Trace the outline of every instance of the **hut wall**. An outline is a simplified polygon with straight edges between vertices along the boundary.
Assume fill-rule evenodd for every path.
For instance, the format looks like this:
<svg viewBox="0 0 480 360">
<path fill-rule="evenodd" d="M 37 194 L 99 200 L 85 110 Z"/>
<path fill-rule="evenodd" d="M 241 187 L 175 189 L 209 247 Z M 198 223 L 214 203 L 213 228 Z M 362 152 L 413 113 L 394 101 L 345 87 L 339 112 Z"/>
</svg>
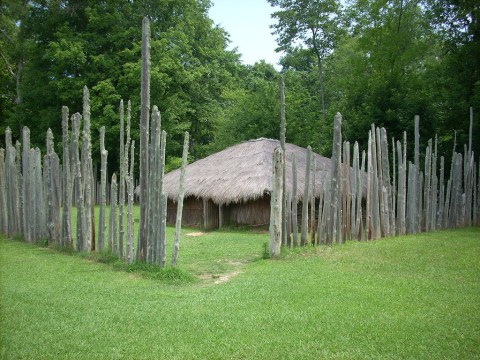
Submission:
<svg viewBox="0 0 480 360">
<path fill-rule="evenodd" d="M 203 220 L 203 201 L 194 197 L 188 197 L 184 199 L 182 222 L 182 225 L 187 226 L 198 226 L 202 224 Z M 176 218 L 177 207 L 177 203 L 169 199 L 167 207 L 167 224 L 175 224 Z"/>
<path fill-rule="evenodd" d="M 205 230 L 209 230 L 214 229 L 219 227 L 219 206 L 209 199 L 204 199 L 203 202 L 203 229 Z"/>
<path fill-rule="evenodd" d="M 222 219 L 222 226 L 229 225 L 249 225 L 253 226 L 264 225 L 268 225 L 270 217 L 270 200 L 269 195 L 257 200 L 244 203 L 234 203 L 221 206 L 222 215 L 220 216 L 220 207 L 211 200 L 205 201 L 192 197 L 185 198 L 184 203 L 182 221 L 182 226 L 190 226 L 197 227 L 202 226 L 206 231 L 220 227 L 220 218 Z M 168 200 L 167 223 L 175 225 L 177 204 L 171 200 Z"/>
<path fill-rule="evenodd" d="M 270 220 L 270 196 L 265 196 L 262 198 L 254 201 L 250 201 L 243 203 L 235 203 L 224 206 L 224 220 L 225 224 L 238 225 L 268 225 Z"/>
</svg>

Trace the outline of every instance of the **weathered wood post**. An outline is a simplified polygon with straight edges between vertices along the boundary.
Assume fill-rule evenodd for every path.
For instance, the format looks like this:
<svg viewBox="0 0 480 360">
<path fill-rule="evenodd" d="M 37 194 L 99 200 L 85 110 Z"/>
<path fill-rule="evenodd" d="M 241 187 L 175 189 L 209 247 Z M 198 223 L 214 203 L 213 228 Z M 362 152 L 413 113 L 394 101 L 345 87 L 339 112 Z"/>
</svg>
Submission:
<svg viewBox="0 0 480 360">
<path fill-rule="evenodd" d="M 185 175 L 188 158 L 189 137 L 189 133 L 185 131 L 184 144 L 183 146 L 182 161 L 179 189 L 179 194 L 177 202 L 176 227 L 175 225 L 175 235 L 173 252 L 171 264 L 172 266 L 176 266 L 178 257 L 181 229 L 182 220 L 183 204 L 185 189 Z"/>
<path fill-rule="evenodd" d="M 152 187 L 149 191 L 149 196 L 147 200 L 147 214 L 148 218 L 147 223 L 148 227 L 146 243 L 147 241 L 147 251 L 145 260 L 148 262 L 155 262 L 156 248 L 158 244 L 158 224 L 155 218 L 159 215 L 156 210 L 158 206 L 158 196 L 157 192 L 161 191 L 157 185 L 157 165 L 159 160 L 160 144 L 160 114 L 158 108 L 154 105 L 152 110 L 150 127 L 149 162 L 149 175 L 148 182 Z"/>
<path fill-rule="evenodd" d="M 397 194 L 398 198 L 397 203 L 397 235 L 404 235 L 406 232 L 406 167 L 404 154 L 402 151 L 402 146 L 400 141 L 398 139 L 397 143 L 397 147 L 398 161 L 397 159 L 398 167 L 398 189 Z M 403 151 L 407 151 L 404 148 Z"/>
<path fill-rule="evenodd" d="M 284 155 L 281 147 L 277 147 L 274 152 L 273 157 L 273 180 L 271 198 L 270 234 L 270 243 L 269 250 L 270 256 L 279 256 L 282 242 L 282 213 L 281 215 L 283 200 L 283 179 L 284 159 Z"/>
<path fill-rule="evenodd" d="M 283 154 L 285 160 L 286 158 L 286 152 L 285 143 L 286 129 L 285 108 L 284 77 L 282 74 L 280 77 L 280 102 L 281 106 L 280 117 L 280 144 Z M 284 196 L 284 200 L 282 203 L 282 243 L 285 247 L 287 244 L 287 229 L 286 206 L 286 197 Z M 286 172 L 284 167 L 283 172 L 283 194 L 286 195 Z M 284 161 L 284 166 L 285 168 L 286 161 Z"/>
<path fill-rule="evenodd" d="M 100 174 L 101 178 L 100 191 L 100 210 L 99 214 L 98 237 L 98 250 L 102 251 L 105 247 L 106 233 L 106 196 L 107 188 L 106 190 L 107 168 L 107 162 L 108 152 L 105 148 L 105 128 L 103 125 L 100 129 L 100 144 L 101 166 Z"/>
<path fill-rule="evenodd" d="M 384 212 L 384 226 L 385 236 L 392 236 L 392 226 L 394 210 L 393 210 L 391 201 L 392 197 L 392 187 L 390 181 L 390 170 L 388 152 L 388 141 L 386 132 L 385 128 L 380 128 L 380 135 L 381 159 L 379 159 L 379 166 L 382 170 L 382 175 L 381 177 L 382 181 L 380 184 L 380 191 L 382 196 Z"/>
<path fill-rule="evenodd" d="M 298 204 L 297 199 L 297 175 L 296 162 L 296 158 L 294 153 L 292 153 L 292 200 L 291 211 L 293 239 L 293 246 L 296 247 L 298 246 L 298 225 L 297 208 Z"/>
<path fill-rule="evenodd" d="M 5 150 L 2 148 L 0 148 L 0 232 L 7 233 L 8 227 L 8 213 L 6 197 L 7 197 L 6 193 L 5 166 Z"/>
<path fill-rule="evenodd" d="M 75 113 L 72 117 L 72 140 L 71 144 L 72 148 L 71 154 L 72 158 L 72 163 L 71 163 L 74 182 L 76 207 L 77 207 L 77 231 L 76 235 L 77 251 L 83 251 L 86 247 L 85 239 L 84 235 L 85 231 L 85 225 L 83 213 L 84 211 L 84 203 L 83 194 L 84 192 L 81 165 L 79 154 L 79 140 L 81 116 L 79 113 Z"/>
<path fill-rule="evenodd" d="M 416 233 L 421 231 L 421 225 L 422 207 L 421 209 L 422 194 L 420 188 L 420 172 L 419 149 L 420 136 L 419 133 L 419 116 L 415 115 L 414 119 L 415 125 L 415 144 L 414 161 L 416 176 L 414 177 L 415 181 L 414 195 L 416 204 L 413 210 L 415 215 L 414 232 Z"/>
<path fill-rule="evenodd" d="M 17 140 L 15 145 L 16 149 L 16 162 L 15 167 L 16 165 L 17 190 L 17 203 L 18 211 L 17 209 L 18 217 L 18 233 L 21 234 L 23 233 L 23 193 L 23 186 L 22 163 L 22 156 L 21 143 Z"/>
<path fill-rule="evenodd" d="M 31 179 L 29 170 L 30 168 L 30 162 L 29 158 L 30 154 L 30 131 L 27 127 L 23 127 L 22 132 L 22 142 L 23 148 L 22 163 L 23 185 L 22 189 L 23 197 L 23 223 L 24 227 L 23 232 L 24 237 L 27 242 L 31 242 L 30 226 L 32 214 L 31 213 L 31 208 L 30 204 L 31 200 L 30 191 L 30 183 Z"/>
<path fill-rule="evenodd" d="M 46 142 L 47 146 L 47 152 L 44 158 L 44 178 L 45 188 L 46 214 L 47 226 L 49 238 L 49 242 L 54 242 L 59 239 L 60 215 L 60 201 L 58 197 L 59 179 L 59 160 L 54 150 L 53 135 L 50 127 L 47 132 Z"/>
<path fill-rule="evenodd" d="M 81 163 L 84 192 L 84 227 L 85 249 L 90 251 L 95 249 L 95 226 L 92 214 L 94 215 L 94 210 L 93 191 L 92 189 L 94 181 L 93 176 L 93 171 L 91 147 L 90 104 L 89 89 L 84 85 L 83 92 L 83 138 L 82 159 Z"/>
<path fill-rule="evenodd" d="M 343 141 L 343 151 L 342 178 L 343 176 L 342 185 L 343 198 L 342 205 L 343 210 L 342 212 L 343 232 L 342 236 L 345 241 L 351 239 L 351 205 L 352 201 L 351 188 L 350 165 L 350 141 Z"/>
<path fill-rule="evenodd" d="M 166 193 L 164 193 L 164 175 L 165 159 L 166 137 L 166 132 L 162 130 L 161 135 L 160 142 L 160 146 L 159 161 L 157 167 L 156 183 L 158 184 L 158 191 L 156 195 L 157 199 L 157 209 L 158 207 L 157 213 L 160 217 L 158 223 L 159 221 L 159 231 L 157 244 L 157 249 L 159 250 L 157 260 L 162 268 L 166 266 L 166 226 L 167 204 L 167 200 L 168 198 Z"/>
<path fill-rule="evenodd" d="M 62 246 L 72 246 L 72 228 L 71 217 L 72 199 L 73 183 L 71 174 L 70 153 L 69 129 L 68 123 L 69 117 L 69 111 L 67 107 L 63 105 L 62 110 L 62 144 L 63 148 L 62 185 L 63 194 L 62 195 Z"/>
<path fill-rule="evenodd" d="M 114 173 L 111 180 L 110 195 L 110 205 L 109 228 L 109 248 L 113 254 L 117 254 L 117 246 L 118 248 L 117 239 L 117 215 L 118 193 L 118 187 L 116 177 L 116 173 Z"/>
<path fill-rule="evenodd" d="M 120 143 L 119 168 L 119 185 L 118 183 L 119 191 L 118 200 L 119 222 L 118 245 L 118 249 L 119 250 L 113 249 L 115 254 L 118 251 L 118 256 L 123 259 L 123 252 L 125 232 L 124 225 L 124 216 L 125 194 L 126 168 L 125 146 L 124 121 L 124 105 L 123 98 L 120 102 L 119 110 L 120 116 Z M 128 147 L 127 152 L 128 154 Z"/>
<path fill-rule="evenodd" d="M 396 158 L 395 153 L 396 155 L 395 140 L 393 136 L 392 139 L 392 174 L 393 180 L 392 178 L 391 197 L 390 199 L 391 203 L 391 214 L 390 218 L 391 224 L 391 234 L 395 237 L 397 234 L 396 213 L 397 209 L 396 204 L 397 195 L 396 170 L 397 172 L 396 163 Z"/>
<path fill-rule="evenodd" d="M 316 202 L 315 193 L 316 171 L 316 161 L 315 156 L 312 152 L 310 168 L 311 176 L 311 184 L 309 192 L 310 200 L 310 230 L 311 238 L 310 240 L 312 245 L 315 245 L 316 219 L 315 217 L 316 215 L 316 207 L 315 209 Z"/>
<path fill-rule="evenodd" d="M 134 157 L 135 141 L 133 140 L 130 147 L 131 148 L 130 163 L 130 168 L 129 172 L 127 176 L 127 191 L 128 195 L 127 218 L 127 244 L 126 259 L 128 263 L 132 263 L 134 260 L 134 216 L 133 212 L 134 202 Z"/>
<path fill-rule="evenodd" d="M 304 191 L 302 203 L 302 212 L 301 235 L 301 245 L 302 247 L 306 246 L 308 227 L 308 204 L 310 199 L 309 192 L 310 186 L 310 182 L 311 164 L 312 150 L 309 145 L 307 148 L 307 154 L 305 174 Z"/>
<path fill-rule="evenodd" d="M 6 206 L 6 211 L 3 213 L 6 226 L 6 235 L 11 236 L 21 232 L 21 217 L 19 201 L 20 199 L 19 179 L 17 175 L 17 165 L 16 161 L 17 155 L 17 149 L 12 144 L 12 136 L 10 128 L 8 126 L 5 132 L 5 142 L 6 146 L 5 151 L 4 167 L 3 171 L 4 175 L 3 181 L 4 191 L 4 199 Z"/>
<path fill-rule="evenodd" d="M 329 196 L 330 204 L 329 215 L 327 218 L 327 224 L 328 228 L 327 233 L 327 244 L 331 245 L 336 235 L 337 222 L 341 220 L 338 217 L 338 209 L 339 205 L 338 200 L 339 188 L 338 182 L 341 180 L 338 178 L 341 159 L 341 146 L 342 142 L 341 137 L 341 131 L 342 117 L 340 113 L 336 113 L 334 120 L 334 135 L 332 151 L 332 165 L 330 174 L 331 176 Z"/>
<path fill-rule="evenodd" d="M 148 155 L 150 100 L 150 24 L 148 18 L 144 16 L 142 26 L 142 66 L 141 89 L 140 140 L 140 215 L 139 234 L 137 250 L 137 260 L 145 260 L 147 253 L 148 220 L 149 174 L 149 153 Z"/>
</svg>

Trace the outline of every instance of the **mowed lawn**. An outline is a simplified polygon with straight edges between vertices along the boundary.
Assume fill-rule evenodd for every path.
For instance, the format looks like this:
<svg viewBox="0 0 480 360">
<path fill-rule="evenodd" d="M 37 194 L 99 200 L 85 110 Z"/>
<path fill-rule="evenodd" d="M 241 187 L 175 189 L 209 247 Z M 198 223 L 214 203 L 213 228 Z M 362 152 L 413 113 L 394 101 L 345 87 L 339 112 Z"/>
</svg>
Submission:
<svg viewBox="0 0 480 360">
<path fill-rule="evenodd" d="M 0 243 L 1 358 L 7 359 L 376 359 L 480 359 L 480 228 L 469 228 L 366 242 L 350 242 L 345 245 L 287 252 L 278 260 L 261 260 L 262 248 L 269 235 L 250 232 L 214 232 L 197 236 L 186 236 L 196 230 L 184 229 L 181 244 L 179 266 L 197 277 L 197 281 L 174 284 L 142 278 L 134 274 L 113 270 L 112 266 L 89 261 L 79 256 L 71 256 L 20 242 L 1 238 Z M 169 228 L 170 242 L 173 230 Z"/>
</svg>

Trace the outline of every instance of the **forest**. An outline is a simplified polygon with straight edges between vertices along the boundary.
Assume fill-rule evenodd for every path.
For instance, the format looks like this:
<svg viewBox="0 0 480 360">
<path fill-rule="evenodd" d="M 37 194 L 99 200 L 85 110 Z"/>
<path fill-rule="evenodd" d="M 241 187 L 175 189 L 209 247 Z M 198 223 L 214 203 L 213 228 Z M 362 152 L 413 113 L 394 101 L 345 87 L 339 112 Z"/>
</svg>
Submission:
<svg viewBox="0 0 480 360">
<path fill-rule="evenodd" d="M 340 2 L 329 0 L 268 0 L 272 8 L 272 32 L 276 37 L 279 50 L 284 51 L 279 70 L 264 61 L 249 65 L 243 64 L 238 50 L 228 50 L 229 34 L 208 17 L 211 0 L 68 0 L 50 0 L 34 1 L 3 0 L 0 5 L 0 147 L 5 147 L 5 132 L 8 126 L 12 131 L 13 143 L 20 138 L 23 125 L 30 128 L 32 146 L 45 150 L 45 132 L 51 128 L 58 153 L 62 148 L 62 106 L 68 106 L 74 113 L 82 108 L 82 88 L 87 85 L 91 93 L 91 130 L 94 135 L 105 126 L 105 147 L 109 152 L 109 175 L 118 169 L 119 104 L 121 99 L 132 102 L 132 138 L 138 142 L 140 109 L 141 29 L 142 18 L 147 15 L 151 24 L 151 103 L 158 105 L 167 135 L 166 172 L 181 165 L 184 131 L 190 132 L 189 162 L 244 140 L 261 137 L 278 138 L 280 109 L 279 79 L 285 77 L 286 141 L 305 147 L 310 144 L 313 150 L 329 157 L 332 151 L 333 120 L 337 111 L 343 115 L 342 132 L 344 140 L 359 141 L 360 150 L 367 148 L 367 137 L 371 124 L 385 128 L 390 136 L 400 140 L 405 130 L 409 139 L 414 137 L 414 115 L 421 118 L 420 141 L 424 150 L 427 140 L 438 133 L 439 153 L 452 152 L 455 136 L 458 144 L 468 143 L 469 107 L 473 108 L 473 152 L 479 154 L 480 64 L 480 7 L 475 0 L 355 0 Z M 100 138 L 96 134 L 92 138 L 92 157 L 94 164 L 100 164 Z"/>
</svg>

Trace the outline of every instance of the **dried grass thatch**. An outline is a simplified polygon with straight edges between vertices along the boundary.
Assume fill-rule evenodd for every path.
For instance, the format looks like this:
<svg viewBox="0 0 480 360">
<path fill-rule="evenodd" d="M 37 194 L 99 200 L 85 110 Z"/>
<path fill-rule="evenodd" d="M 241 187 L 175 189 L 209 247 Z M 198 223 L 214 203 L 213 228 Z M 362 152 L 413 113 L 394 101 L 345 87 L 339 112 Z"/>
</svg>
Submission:
<svg viewBox="0 0 480 360">
<path fill-rule="evenodd" d="M 274 149 L 279 145 L 279 140 L 261 138 L 238 144 L 199 160 L 187 166 L 185 181 L 185 197 L 192 196 L 205 199 L 210 199 L 217 204 L 225 204 L 243 202 L 257 199 L 270 194 L 272 187 L 272 165 Z M 291 193 L 292 185 L 292 154 L 295 154 L 297 167 L 297 195 L 299 199 L 303 196 L 306 164 L 307 149 L 291 144 L 286 144 L 286 189 Z M 331 167 L 331 160 L 314 153 L 316 164 L 316 183 L 315 190 L 317 195 Z M 165 191 L 170 199 L 175 201 L 178 197 L 178 189 L 180 170 L 178 169 L 166 174 L 164 181 Z"/>
</svg>

